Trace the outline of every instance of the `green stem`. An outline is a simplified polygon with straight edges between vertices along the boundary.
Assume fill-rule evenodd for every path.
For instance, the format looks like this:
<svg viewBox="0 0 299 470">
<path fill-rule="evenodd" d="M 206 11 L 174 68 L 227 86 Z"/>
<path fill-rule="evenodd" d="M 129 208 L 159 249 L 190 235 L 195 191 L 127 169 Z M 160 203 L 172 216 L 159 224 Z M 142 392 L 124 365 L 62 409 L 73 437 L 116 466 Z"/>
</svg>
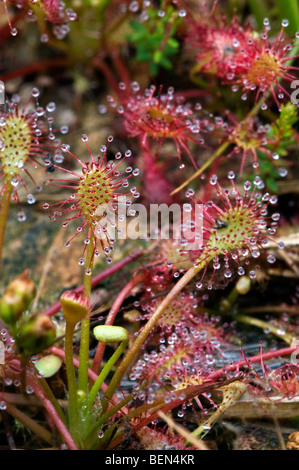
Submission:
<svg viewBox="0 0 299 470">
<path fill-rule="evenodd" d="M 132 400 L 134 398 L 132 394 L 129 394 L 128 396 L 112 408 L 110 409 L 103 415 L 101 417 L 93 426 L 85 442 L 86 442 L 86 446 L 87 448 L 91 448 L 94 442 L 98 437 L 98 433 L 109 418 L 113 416 Z"/>
<path fill-rule="evenodd" d="M 137 355 L 141 347 L 154 327 L 155 327 L 160 318 L 166 309 L 188 283 L 207 265 L 214 255 L 212 255 L 208 258 L 203 260 L 196 266 L 194 266 L 188 270 L 172 289 L 159 305 L 157 309 L 148 321 L 141 332 L 138 336 L 135 341 L 118 367 L 106 391 L 105 396 L 110 399 L 120 384 L 122 378 L 126 371 Z M 102 411 L 105 411 L 104 406 Z"/>
<path fill-rule="evenodd" d="M 73 358 L 73 337 L 75 326 L 75 324 L 71 324 L 68 322 L 66 322 L 65 337 L 65 359 L 67 376 L 68 384 L 68 402 L 69 424 L 69 429 L 71 433 L 75 440 L 77 440 L 79 429 L 79 416 L 78 407 L 77 390 L 77 386 L 74 363 Z"/>
<path fill-rule="evenodd" d="M 111 2 L 111 0 L 101 0 L 97 8 L 99 16 L 101 22 L 104 22 L 105 20 L 105 15 L 106 11 L 109 6 Z"/>
<path fill-rule="evenodd" d="M 281 333 L 278 327 L 275 326 L 267 322 L 250 316 L 244 315 L 238 315 L 234 318 L 238 321 L 245 323 L 249 325 L 255 326 L 264 330 L 267 330 L 286 342 L 287 344 L 291 345 L 293 340 L 294 336 L 288 333 Z"/>
<path fill-rule="evenodd" d="M 196 429 L 190 434 L 195 437 L 199 437 L 203 438 L 208 431 L 216 420 L 236 401 L 240 398 L 240 396 L 244 393 L 246 389 L 246 385 L 241 382 L 235 382 L 223 388 L 223 400 L 221 404 L 217 408 L 215 412 L 203 423 Z"/>
<path fill-rule="evenodd" d="M 0 207 L 0 265 L 1 263 L 3 246 L 7 221 L 10 205 L 13 188 L 12 184 L 8 181 L 3 188 L 4 190 L 1 198 Z"/>
<path fill-rule="evenodd" d="M 216 159 L 222 155 L 230 144 L 231 143 L 226 141 L 222 144 L 198 170 L 187 180 L 181 185 L 172 192 L 171 195 L 174 195 L 185 187 L 192 181 L 203 173 Z"/>
<path fill-rule="evenodd" d="M 135 276 L 120 292 L 114 302 L 105 321 L 105 325 L 113 325 L 116 316 L 122 304 L 128 295 L 137 284 L 143 281 L 145 275 L 141 274 Z M 99 373 L 106 345 L 107 344 L 99 342 L 96 351 L 93 362 L 92 370 L 97 373 Z"/>
<path fill-rule="evenodd" d="M 89 348 L 90 326 L 90 319 L 88 318 L 81 321 L 81 332 L 80 349 L 79 360 L 78 383 L 78 388 L 88 394 L 88 378 L 89 356 Z M 85 261 L 85 265 L 86 269 L 84 276 L 84 284 L 83 297 L 84 297 L 90 300 L 91 295 L 92 281 L 93 262 L 94 252 L 94 234 L 91 229 L 90 241 L 87 247 Z M 86 272 L 89 268 L 90 274 Z"/>
<path fill-rule="evenodd" d="M 276 0 L 279 9 L 280 17 L 281 20 L 286 19 L 288 19 L 289 23 L 289 27 L 292 33 L 294 33 L 299 30 L 299 7 L 298 0 Z"/>
<path fill-rule="evenodd" d="M 263 20 L 269 16 L 268 9 L 266 5 L 264 0 L 248 0 L 249 7 L 253 14 L 256 20 L 259 29 L 263 29 Z"/>
<path fill-rule="evenodd" d="M 97 379 L 92 387 L 88 397 L 87 412 L 88 416 L 90 416 L 92 409 L 93 404 L 102 385 L 107 376 L 111 370 L 113 366 L 119 358 L 125 349 L 128 343 L 128 339 L 119 344 L 117 349 L 106 363 Z"/>
</svg>

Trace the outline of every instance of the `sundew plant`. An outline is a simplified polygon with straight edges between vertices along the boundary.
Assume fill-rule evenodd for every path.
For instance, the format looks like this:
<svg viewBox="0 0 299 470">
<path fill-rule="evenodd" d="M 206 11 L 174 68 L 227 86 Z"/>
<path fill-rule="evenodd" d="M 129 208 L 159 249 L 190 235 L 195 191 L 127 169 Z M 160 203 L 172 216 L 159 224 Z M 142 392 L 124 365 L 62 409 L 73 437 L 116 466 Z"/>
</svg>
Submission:
<svg viewBox="0 0 299 470">
<path fill-rule="evenodd" d="M 299 138 L 299 5 L 297 0 L 254 1 L 130 0 L 59 1 L 3 0 L 0 5 L 1 72 L 0 88 L 0 447 L 6 450 L 67 450 L 126 451 L 155 451 L 192 453 L 203 450 L 299 450 L 299 288 L 298 150 Z"/>
</svg>

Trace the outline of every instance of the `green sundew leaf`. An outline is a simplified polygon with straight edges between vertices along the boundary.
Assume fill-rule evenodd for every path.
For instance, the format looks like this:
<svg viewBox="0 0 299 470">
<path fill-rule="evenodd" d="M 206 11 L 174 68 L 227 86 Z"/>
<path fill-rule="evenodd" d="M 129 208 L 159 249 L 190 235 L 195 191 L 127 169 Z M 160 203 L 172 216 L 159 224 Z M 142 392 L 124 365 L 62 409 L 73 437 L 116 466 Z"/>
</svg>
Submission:
<svg viewBox="0 0 299 470">
<path fill-rule="evenodd" d="M 150 45 L 152 49 L 155 49 L 160 46 L 161 42 L 162 42 L 160 37 L 157 37 L 153 36 L 149 38 L 148 39 L 148 45 Z"/>
<path fill-rule="evenodd" d="M 298 0 L 276 0 L 276 4 L 278 8 L 279 12 L 279 15 L 281 20 L 286 19 L 290 22 L 289 23 L 288 31 L 294 34 L 295 32 L 299 30 L 299 7 Z"/>
<path fill-rule="evenodd" d="M 149 67 L 150 73 L 152 76 L 156 76 L 157 75 L 159 71 L 159 67 L 155 62 L 151 62 Z"/>
<path fill-rule="evenodd" d="M 170 48 L 175 49 L 177 49 L 179 46 L 179 42 L 174 38 L 169 38 L 167 42 L 167 44 Z"/>
<path fill-rule="evenodd" d="M 164 50 L 164 54 L 162 54 L 166 57 L 169 57 L 174 56 L 177 52 L 177 50 L 169 47 L 167 44 Z"/>
<path fill-rule="evenodd" d="M 128 38 L 130 42 L 135 43 L 137 43 L 143 40 L 144 38 L 144 34 L 142 33 L 135 33 L 137 34 L 133 34 Z"/>
<path fill-rule="evenodd" d="M 297 122 L 298 118 L 297 111 L 297 107 L 292 103 L 290 102 L 286 104 L 281 106 L 281 110 L 280 115 L 278 119 L 275 124 L 276 124 L 276 126 L 285 130 L 291 129 L 291 125 L 292 126 Z"/>
<path fill-rule="evenodd" d="M 170 58 L 178 51 L 179 43 L 174 37 L 178 25 L 182 20 L 182 18 L 178 18 L 173 7 L 169 6 L 166 10 L 165 14 L 162 18 L 158 14 L 158 10 L 151 8 L 147 8 L 148 19 L 141 24 L 135 21 L 130 22 L 132 33 L 127 36 L 129 41 L 135 45 L 136 49 L 136 60 L 142 62 L 148 62 L 151 74 L 156 75 L 160 67 L 171 69 L 172 65 Z"/>
<path fill-rule="evenodd" d="M 129 25 L 133 30 L 138 31 L 145 31 L 146 29 L 143 24 L 139 23 L 140 22 L 131 21 L 130 20 Z"/>
<path fill-rule="evenodd" d="M 139 51 L 136 55 L 136 60 L 137 60 L 141 62 L 151 61 L 152 59 L 152 54 L 149 52 L 145 51 L 143 52 Z"/>
<path fill-rule="evenodd" d="M 295 105 L 291 103 L 287 103 L 286 105 L 282 105 L 280 115 L 276 121 L 271 125 L 271 127 L 267 133 L 268 138 L 270 143 L 269 148 L 276 151 L 282 156 L 287 155 L 289 148 L 296 143 L 296 131 L 293 126 L 298 120 L 297 109 Z"/>
<path fill-rule="evenodd" d="M 166 57 L 162 57 L 160 64 L 165 68 L 167 69 L 171 69 L 172 67 L 172 62 L 168 59 Z"/>
<path fill-rule="evenodd" d="M 248 0 L 248 3 L 249 7 L 253 14 L 257 23 L 259 29 L 263 29 L 263 19 L 269 17 L 269 7 L 265 1 L 266 0 Z"/>
<path fill-rule="evenodd" d="M 159 50 L 155 52 L 153 56 L 153 61 L 157 64 L 161 63 L 161 62 L 163 58 L 163 52 Z"/>
<path fill-rule="evenodd" d="M 259 151 L 258 150 L 259 168 L 259 172 L 260 176 L 265 183 L 267 187 L 268 190 L 273 193 L 277 193 L 276 192 L 278 188 L 277 183 L 277 181 L 281 179 L 281 177 L 279 174 L 278 170 L 275 165 L 271 162 L 265 154 Z M 252 181 L 254 177 L 249 177 Z"/>
<path fill-rule="evenodd" d="M 278 188 L 276 181 L 273 178 L 269 177 L 268 179 L 267 177 L 265 181 L 268 188 L 271 192 L 276 193 L 276 192 Z"/>
</svg>

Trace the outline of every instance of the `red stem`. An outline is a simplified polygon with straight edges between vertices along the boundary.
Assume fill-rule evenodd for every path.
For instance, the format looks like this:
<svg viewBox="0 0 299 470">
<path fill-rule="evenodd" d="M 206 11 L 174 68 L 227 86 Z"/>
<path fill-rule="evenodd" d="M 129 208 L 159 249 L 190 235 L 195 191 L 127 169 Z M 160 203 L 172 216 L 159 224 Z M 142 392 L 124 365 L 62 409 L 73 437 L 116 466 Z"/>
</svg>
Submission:
<svg viewBox="0 0 299 470">
<path fill-rule="evenodd" d="M 143 281 L 144 277 L 143 273 L 134 277 L 120 292 L 116 298 L 110 310 L 105 322 L 105 325 L 113 325 L 116 316 L 121 306 L 128 295 L 136 285 Z M 93 364 L 92 370 L 97 374 L 99 373 L 105 349 L 107 344 L 99 342 L 96 351 L 94 359 Z"/>
<path fill-rule="evenodd" d="M 93 66 L 97 69 L 102 72 L 107 82 L 116 94 L 118 98 L 122 101 L 122 100 L 126 101 L 129 97 L 128 93 L 130 93 L 131 89 L 126 87 L 126 90 L 122 91 L 119 86 L 119 83 L 107 64 L 99 57 L 96 57 L 93 61 Z"/>
<path fill-rule="evenodd" d="M 29 75 L 47 69 L 67 67 L 71 64 L 71 61 L 65 58 L 57 58 L 53 59 L 49 59 L 42 61 L 30 64 L 13 71 L 7 73 L 1 76 L 0 75 L 0 80 L 5 81 L 11 80 L 17 77 Z"/>
<path fill-rule="evenodd" d="M 28 382 L 33 387 L 35 394 L 42 402 L 46 410 L 50 415 L 69 449 L 70 450 L 78 450 L 78 448 L 67 428 L 59 416 L 55 408 L 42 389 L 37 382 L 28 376 L 27 378 Z"/>
<path fill-rule="evenodd" d="M 17 23 L 23 18 L 25 17 L 26 13 L 26 11 L 25 10 L 21 10 L 20 12 L 16 14 L 12 20 L 10 20 L 10 25 L 9 22 L 0 28 L 0 37 L 2 42 L 6 39 L 11 39 L 11 31 L 12 27 L 16 27 Z"/>
<path fill-rule="evenodd" d="M 293 347 L 288 347 L 256 355 L 234 363 L 216 371 L 207 376 L 206 380 L 212 381 L 220 378 L 228 373 L 244 366 L 246 366 L 252 363 L 255 363 L 274 358 L 283 356 L 290 355 L 297 350 L 298 352 L 298 346 Z"/>
<path fill-rule="evenodd" d="M 143 252 L 141 250 L 137 250 L 111 266 L 102 272 L 94 276 L 91 283 L 92 287 L 96 286 L 98 284 L 124 267 L 141 256 Z M 43 312 L 43 314 L 51 316 L 55 315 L 60 310 L 61 306 L 60 300 Z M 77 293 L 82 293 L 84 289 L 84 285 L 82 284 L 73 291 Z"/>
<path fill-rule="evenodd" d="M 216 371 L 205 378 L 205 382 L 199 386 L 190 387 L 180 391 L 185 393 L 185 399 L 188 400 L 193 398 L 220 385 L 224 385 L 224 382 L 218 382 L 217 379 L 223 378 L 228 372 L 238 369 L 243 366 L 247 366 L 251 363 L 259 362 L 264 360 L 287 355 L 291 355 L 293 352 L 298 351 L 298 346 L 284 348 L 274 351 L 270 351 L 263 354 L 259 354 L 235 363 Z M 148 424 L 158 417 L 158 410 L 163 408 L 163 412 L 165 413 L 180 405 L 181 401 L 180 399 L 176 398 L 166 405 L 165 402 L 158 400 L 155 407 L 153 408 L 157 410 L 152 413 L 148 410 L 148 416 L 140 421 L 132 431 L 132 435 L 140 429 Z M 122 441 L 124 435 L 121 435 L 113 441 L 108 449 L 112 449 Z M 232 378 L 225 382 L 228 383 L 234 379 Z M 174 393 L 178 395 L 178 391 Z"/>
<path fill-rule="evenodd" d="M 115 68 L 121 81 L 125 83 L 127 90 L 130 90 L 131 78 L 129 72 L 121 58 L 119 54 L 119 51 L 115 50 L 114 50 L 112 54 L 112 59 L 115 66 Z"/>
</svg>

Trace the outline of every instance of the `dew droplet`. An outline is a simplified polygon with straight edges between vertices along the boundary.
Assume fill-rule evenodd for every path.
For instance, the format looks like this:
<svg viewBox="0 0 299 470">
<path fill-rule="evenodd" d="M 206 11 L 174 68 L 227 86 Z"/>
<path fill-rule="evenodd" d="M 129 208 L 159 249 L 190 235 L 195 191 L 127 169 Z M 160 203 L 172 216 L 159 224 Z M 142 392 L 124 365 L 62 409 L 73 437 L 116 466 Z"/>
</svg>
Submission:
<svg viewBox="0 0 299 470">
<path fill-rule="evenodd" d="M 276 259 L 277 258 L 273 255 L 268 255 L 267 258 L 268 263 L 272 264 L 275 263 Z"/>
<path fill-rule="evenodd" d="M 20 180 L 16 177 L 12 177 L 11 180 L 11 182 L 12 186 L 16 187 L 18 185 L 19 181 Z"/>
<path fill-rule="evenodd" d="M 209 180 L 210 184 L 212 185 L 216 185 L 217 183 L 217 175 L 212 175 Z"/>
<path fill-rule="evenodd" d="M 42 43 L 47 43 L 49 39 L 49 38 L 48 34 L 45 33 L 41 35 L 40 40 Z"/>
<path fill-rule="evenodd" d="M 280 213 L 276 213 L 272 214 L 271 218 L 272 220 L 277 222 L 278 221 L 280 220 Z"/>
<path fill-rule="evenodd" d="M 23 222 L 26 220 L 26 216 L 24 212 L 23 211 L 19 211 L 17 217 L 18 221 Z"/>
<path fill-rule="evenodd" d="M 32 194 L 28 194 L 27 196 L 27 200 L 28 204 L 34 204 L 36 200 L 34 196 Z"/>
<path fill-rule="evenodd" d="M 35 99 L 36 98 L 39 96 L 40 92 L 38 88 L 34 87 L 32 90 L 32 95 Z"/>
<path fill-rule="evenodd" d="M 284 177 L 288 174 L 288 170 L 285 168 L 279 168 L 278 173 L 279 171 L 279 175 L 282 177 Z"/>
<path fill-rule="evenodd" d="M 56 104 L 54 102 L 50 102 L 46 107 L 46 110 L 49 112 L 54 112 L 56 109 Z"/>
<path fill-rule="evenodd" d="M 278 201 L 278 197 L 276 195 L 272 195 L 269 200 L 270 204 L 274 204 L 273 205 L 277 203 Z"/>
<path fill-rule="evenodd" d="M 228 268 L 224 273 L 224 277 L 227 278 L 233 277 L 232 276 L 232 270 L 231 272 Z"/>
</svg>

